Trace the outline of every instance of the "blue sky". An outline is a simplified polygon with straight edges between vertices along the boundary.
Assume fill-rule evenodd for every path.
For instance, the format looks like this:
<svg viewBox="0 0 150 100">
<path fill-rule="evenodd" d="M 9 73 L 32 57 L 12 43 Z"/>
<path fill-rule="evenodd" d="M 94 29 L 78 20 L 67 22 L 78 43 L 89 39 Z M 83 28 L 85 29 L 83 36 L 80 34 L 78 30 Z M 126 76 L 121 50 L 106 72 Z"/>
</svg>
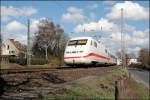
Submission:
<svg viewBox="0 0 150 100">
<path fill-rule="evenodd" d="M 3 37 L 3 39 L 14 38 L 19 41 L 23 43 L 26 43 L 26 31 L 25 27 L 27 19 L 30 18 L 31 20 L 31 25 L 36 26 L 36 24 L 40 19 L 44 18 L 48 18 L 57 24 L 60 24 L 64 29 L 66 34 L 67 34 L 71 37 L 84 36 L 88 36 L 99 35 L 103 36 L 104 40 L 104 44 L 109 45 L 107 46 L 111 45 L 111 49 L 115 50 L 113 51 L 119 50 L 119 46 L 115 45 L 115 44 L 119 42 L 120 22 L 120 11 L 120 7 L 124 8 L 124 22 L 126 26 L 124 32 L 125 32 L 127 37 L 126 36 L 127 41 L 133 40 L 131 41 L 134 43 L 127 43 L 128 45 L 128 50 L 131 52 L 135 52 L 139 50 L 140 48 L 144 47 L 148 47 L 148 43 L 149 27 L 149 1 L 133 1 L 135 2 L 129 1 L 122 2 L 110 1 L 57 1 L 1 1 L 1 6 L 2 10 L 1 14 L 2 18 L 1 21 L 1 25 Z M 113 39 L 109 40 L 113 42 L 108 44 L 107 40 L 110 36 Z M 34 27 L 32 32 L 36 31 L 36 28 Z M 15 26 L 15 28 L 10 28 L 11 26 Z M 95 32 L 91 32 L 90 30 L 95 30 Z M 102 31 L 100 27 L 102 27 Z"/>
</svg>

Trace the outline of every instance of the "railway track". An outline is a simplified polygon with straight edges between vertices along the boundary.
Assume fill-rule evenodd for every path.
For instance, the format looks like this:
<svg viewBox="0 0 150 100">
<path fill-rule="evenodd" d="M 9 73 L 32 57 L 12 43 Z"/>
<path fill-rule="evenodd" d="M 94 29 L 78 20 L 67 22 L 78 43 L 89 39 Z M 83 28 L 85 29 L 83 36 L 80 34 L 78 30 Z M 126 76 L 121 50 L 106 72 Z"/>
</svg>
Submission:
<svg viewBox="0 0 150 100">
<path fill-rule="evenodd" d="M 54 71 L 58 69 L 55 68 L 24 68 L 20 69 L 1 69 L 0 72 L 2 74 L 12 74 L 17 73 L 15 74 L 20 73 L 30 73 L 35 72 L 48 71 Z"/>
<path fill-rule="evenodd" d="M 13 74 L 17 73 L 15 74 L 20 73 L 30 73 L 39 72 L 50 71 L 54 71 L 69 70 L 73 70 L 84 69 L 87 70 L 85 69 L 90 69 L 91 68 L 91 69 L 95 68 L 99 68 L 111 70 L 111 68 L 115 67 L 113 66 L 103 68 L 105 67 L 67 67 L 65 66 L 66 67 L 62 66 L 64 67 L 50 68 L 27 68 L 13 69 L 0 69 L 0 73 L 3 74 Z"/>
</svg>

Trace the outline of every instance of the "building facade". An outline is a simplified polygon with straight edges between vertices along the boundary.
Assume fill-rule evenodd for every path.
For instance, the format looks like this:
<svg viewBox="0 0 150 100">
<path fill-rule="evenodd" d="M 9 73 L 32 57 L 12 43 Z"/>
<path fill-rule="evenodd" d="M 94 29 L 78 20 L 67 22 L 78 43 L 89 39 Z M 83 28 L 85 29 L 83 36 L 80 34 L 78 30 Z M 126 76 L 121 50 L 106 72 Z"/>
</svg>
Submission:
<svg viewBox="0 0 150 100">
<path fill-rule="evenodd" d="M 13 39 L 7 39 L 9 40 L 2 41 L 2 45 L 1 48 L 2 52 L 1 55 L 2 55 L 5 56 L 3 55 L 8 56 L 19 56 L 20 53 L 25 54 L 26 54 L 26 46 L 17 41 L 16 41 Z"/>
<path fill-rule="evenodd" d="M 128 62 L 128 65 L 132 64 L 136 64 L 139 63 L 137 59 L 138 58 L 130 58 Z"/>
</svg>

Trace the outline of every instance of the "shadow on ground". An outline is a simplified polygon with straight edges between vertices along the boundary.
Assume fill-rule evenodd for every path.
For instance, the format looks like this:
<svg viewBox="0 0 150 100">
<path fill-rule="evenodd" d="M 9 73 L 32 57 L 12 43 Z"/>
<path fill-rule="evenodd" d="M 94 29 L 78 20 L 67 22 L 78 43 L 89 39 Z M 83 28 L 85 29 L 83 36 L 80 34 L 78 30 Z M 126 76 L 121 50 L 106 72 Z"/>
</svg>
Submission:
<svg viewBox="0 0 150 100">
<path fill-rule="evenodd" d="M 66 81 L 60 78 L 56 75 L 45 73 L 43 73 L 42 76 L 42 78 L 54 84 L 58 84 L 66 82 Z"/>
<path fill-rule="evenodd" d="M 96 65 L 84 65 L 81 64 L 77 65 L 68 65 L 64 67 L 59 67 L 55 69 L 70 69 L 83 68 L 93 68 L 96 67 L 94 68 L 99 67 L 108 67 L 113 65 L 100 64 Z"/>
<path fill-rule="evenodd" d="M 0 97 L 1 97 L 5 90 L 4 90 L 7 85 L 6 81 L 2 78 L 0 76 Z"/>
</svg>

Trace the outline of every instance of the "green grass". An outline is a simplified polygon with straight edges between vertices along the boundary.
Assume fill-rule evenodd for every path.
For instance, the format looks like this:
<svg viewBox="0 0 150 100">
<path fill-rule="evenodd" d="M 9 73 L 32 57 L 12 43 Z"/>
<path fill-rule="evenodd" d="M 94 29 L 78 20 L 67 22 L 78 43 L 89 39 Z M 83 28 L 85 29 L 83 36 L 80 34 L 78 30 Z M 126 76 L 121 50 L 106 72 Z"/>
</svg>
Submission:
<svg viewBox="0 0 150 100">
<path fill-rule="evenodd" d="M 128 78 L 129 74 L 127 69 L 125 68 L 121 68 L 121 67 L 119 68 L 114 70 L 108 74 L 100 76 L 91 76 L 84 78 L 83 78 L 72 83 L 68 84 L 64 86 L 63 91 L 62 93 L 54 94 L 56 95 L 51 94 L 44 98 L 44 100 L 54 100 L 52 99 L 61 100 L 101 100 L 105 99 L 114 100 L 115 98 L 115 81 L 118 80 Z M 134 81 L 133 80 L 133 84 L 135 84 L 133 88 L 137 88 L 136 89 L 138 92 L 140 100 L 148 100 L 149 98 L 149 90 L 142 84 L 138 83 Z"/>
<path fill-rule="evenodd" d="M 115 80 L 118 78 L 112 78 L 115 77 L 120 77 L 122 78 L 127 77 L 128 72 L 126 71 L 128 70 L 120 68 L 118 69 L 117 69 L 108 74 L 101 76 L 90 76 L 77 81 L 77 82 L 67 85 L 64 87 L 64 91 L 63 95 L 56 96 L 56 98 L 64 100 L 77 100 L 75 99 L 79 100 L 88 99 L 92 100 L 95 99 L 93 100 L 106 99 L 112 99 L 114 100 L 115 98 Z"/>
<path fill-rule="evenodd" d="M 135 86 L 136 87 L 139 94 L 139 99 L 144 100 L 149 100 L 150 99 L 149 94 L 150 90 L 147 89 L 144 85 L 140 83 L 134 82 Z"/>
<path fill-rule="evenodd" d="M 1 69 L 8 69 L 10 67 L 9 64 L 1 64 L 0 67 L 1 65 Z"/>
</svg>

